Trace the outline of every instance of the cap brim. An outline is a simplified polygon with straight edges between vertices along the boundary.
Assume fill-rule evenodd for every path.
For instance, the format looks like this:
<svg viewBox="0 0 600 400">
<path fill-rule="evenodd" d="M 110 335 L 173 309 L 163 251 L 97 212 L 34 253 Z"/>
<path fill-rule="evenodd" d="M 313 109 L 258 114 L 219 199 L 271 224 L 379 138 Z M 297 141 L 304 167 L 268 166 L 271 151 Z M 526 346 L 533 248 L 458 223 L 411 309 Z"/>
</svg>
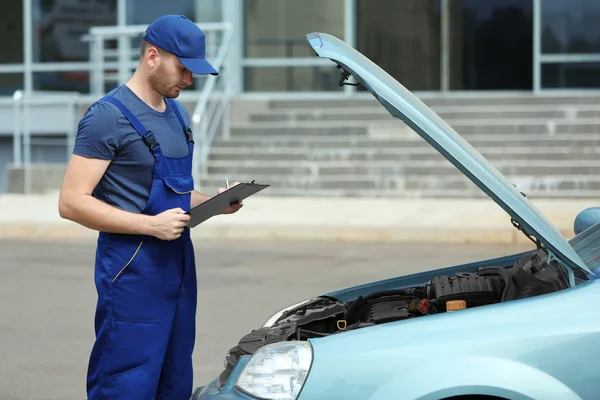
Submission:
<svg viewBox="0 0 600 400">
<path fill-rule="evenodd" d="M 215 76 L 219 74 L 213 66 L 205 59 L 198 59 L 186 58 L 178 57 L 179 61 L 189 70 L 194 74 L 199 75 L 215 75 Z"/>
</svg>

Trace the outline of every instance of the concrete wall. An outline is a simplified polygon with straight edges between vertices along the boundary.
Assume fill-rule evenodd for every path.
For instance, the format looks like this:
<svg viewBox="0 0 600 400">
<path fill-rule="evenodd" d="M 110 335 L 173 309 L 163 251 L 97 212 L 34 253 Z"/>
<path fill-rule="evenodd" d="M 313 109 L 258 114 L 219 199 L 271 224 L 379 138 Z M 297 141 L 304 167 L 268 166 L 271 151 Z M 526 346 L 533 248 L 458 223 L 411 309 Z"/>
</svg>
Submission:
<svg viewBox="0 0 600 400">
<path fill-rule="evenodd" d="M 30 193 L 43 193 L 47 191 L 57 190 L 61 185 L 71 149 L 67 144 L 66 133 L 60 133 L 72 128 L 75 133 L 79 119 L 85 112 L 89 106 L 89 102 L 81 103 L 72 120 L 65 111 L 65 107 L 58 104 L 52 104 L 35 107 L 32 111 L 33 118 L 29 121 L 33 133 L 31 151 L 31 160 L 34 164 L 30 170 L 31 174 Z M 16 168 L 11 165 L 14 161 L 13 152 L 14 111 L 11 101 L 4 101 L 0 106 L 0 193 L 23 193 L 25 189 L 25 173 L 23 168 Z M 184 101 L 190 115 L 193 113 L 195 102 Z"/>
<path fill-rule="evenodd" d="M 67 160 L 67 148 L 62 138 L 58 137 L 51 137 L 32 145 L 31 154 L 32 162 L 37 164 L 32 169 L 32 179 L 31 184 L 32 192 L 37 193 L 42 193 L 48 190 L 52 190 L 56 189 L 62 180 Z M 0 137 L 0 193 L 23 193 L 24 187 L 24 170 L 21 168 L 15 168 L 11 165 L 13 161 L 13 142 L 12 137 Z"/>
</svg>

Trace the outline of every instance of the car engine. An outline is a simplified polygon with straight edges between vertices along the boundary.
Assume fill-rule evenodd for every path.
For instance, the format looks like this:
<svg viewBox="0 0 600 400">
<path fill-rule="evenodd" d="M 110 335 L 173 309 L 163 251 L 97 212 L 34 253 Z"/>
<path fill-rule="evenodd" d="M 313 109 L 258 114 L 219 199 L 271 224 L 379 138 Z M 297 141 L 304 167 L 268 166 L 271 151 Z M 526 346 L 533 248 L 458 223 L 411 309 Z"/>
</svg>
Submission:
<svg viewBox="0 0 600 400">
<path fill-rule="evenodd" d="M 480 268 L 474 272 L 460 272 L 452 276 L 440 275 L 419 286 L 381 291 L 358 297 L 351 301 L 343 302 L 331 297 L 321 296 L 283 313 L 272 325 L 253 330 L 241 339 L 238 344 L 229 351 L 226 357 L 225 369 L 221 374 L 218 381 L 219 387 L 224 383 L 240 357 L 251 354 L 259 348 L 270 343 L 293 340 L 304 340 L 338 334 L 351 330 L 402 320 L 423 317 L 456 309 L 479 307 L 491 304 L 544 294 L 564 289 L 570 286 L 567 272 L 555 259 L 548 263 L 548 253 L 543 249 L 538 249 L 520 257 L 514 265 L 507 267 L 490 267 Z"/>
</svg>

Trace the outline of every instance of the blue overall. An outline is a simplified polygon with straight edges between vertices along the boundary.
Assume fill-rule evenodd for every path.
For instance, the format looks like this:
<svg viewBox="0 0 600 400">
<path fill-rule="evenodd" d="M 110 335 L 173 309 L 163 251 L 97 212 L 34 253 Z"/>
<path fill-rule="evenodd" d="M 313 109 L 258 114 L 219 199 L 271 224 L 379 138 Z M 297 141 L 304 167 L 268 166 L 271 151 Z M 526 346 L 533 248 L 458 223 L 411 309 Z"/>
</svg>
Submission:
<svg viewBox="0 0 600 400">
<path fill-rule="evenodd" d="M 192 355 L 195 339 L 195 327 L 197 288 L 194 251 L 187 226 L 179 239 L 168 241 L 145 235 L 130 235 L 99 232 L 95 269 L 95 282 L 98 293 L 98 300 L 95 319 L 96 340 L 91 353 L 87 380 L 88 400 L 152 400 L 156 399 L 189 400 L 193 382 Z M 160 146 L 152 132 L 146 130 L 137 118 L 117 99 L 107 96 L 102 99 L 118 107 L 152 151 L 155 160 L 151 190 L 143 214 L 154 215 L 176 207 L 188 212 L 193 188 L 192 168 L 193 142 L 190 129 L 186 125 L 176 105 L 172 101 L 171 105 L 183 127 L 189 149 L 188 155 L 181 158 L 170 158 L 163 155 Z"/>
</svg>

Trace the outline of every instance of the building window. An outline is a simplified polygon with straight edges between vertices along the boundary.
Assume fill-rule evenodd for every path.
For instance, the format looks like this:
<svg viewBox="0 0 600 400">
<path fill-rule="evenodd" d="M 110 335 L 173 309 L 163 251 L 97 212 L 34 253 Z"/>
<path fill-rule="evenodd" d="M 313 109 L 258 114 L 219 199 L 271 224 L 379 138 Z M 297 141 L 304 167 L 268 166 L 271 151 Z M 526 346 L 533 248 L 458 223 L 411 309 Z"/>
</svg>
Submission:
<svg viewBox="0 0 600 400">
<path fill-rule="evenodd" d="M 315 55 L 306 39 L 306 34 L 315 31 L 320 31 L 342 38 L 344 33 L 344 0 L 304 0 L 300 1 L 290 0 L 245 0 L 244 5 L 244 35 L 245 41 L 244 56 L 249 58 L 276 57 L 311 57 Z"/>
<path fill-rule="evenodd" d="M 85 1 L 69 0 L 35 0 L 33 10 L 33 23 L 34 29 L 33 36 L 34 62 L 67 62 L 71 61 L 78 62 L 89 60 L 89 44 L 82 40 L 82 36 L 87 34 L 91 26 L 116 25 L 117 21 L 117 13 L 116 0 L 89 0 Z"/>
<path fill-rule="evenodd" d="M 175 1 L 155 0 L 127 0 L 127 24 L 132 25 L 136 25 L 149 24 L 161 16 L 169 14 L 184 15 L 191 20 L 195 20 L 195 0 L 179 0 Z"/>
<path fill-rule="evenodd" d="M 344 0 L 304 0 L 300 1 L 284 0 L 245 0 L 244 5 L 244 42 L 243 53 L 245 58 L 312 58 L 317 59 L 306 38 L 307 33 L 318 31 L 328 33 L 342 39 L 344 34 Z M 245 91 L 309 91 L 340 90 L 335 84 L 339 76 L 334 65 L 325 66 L 281 67 L 274 60 L 273 65 L 263 66 L 246 66 L 244 70 Z"/>
<path fill-rule="evenodd" d="M 533 86 L 533 2 L 529 0 L 463 0 L 449 2 L 450 38 L 450 90 L 531 90 Z"/>
<path fill-rule="evenodd" d="M 441 23 L 440 0 L 358 0 L 356 13 L 357 17 L 357 49 L 410 90 L 423 91 L 440 89 L 440 66 Z"/>
<path fill-rule="evenodd" d="M 90 50 L 89 43 L 82 40 L 92 26 L 117 25 L 117 0 L 89 0 L 85 1 L 69 0 L 33 0 L 33 62 L 40 63 L 88 62 L 89 60 Z M 38 72 L 33 74 L 33 90 L 73 91 L 89 92 L 89 73 L 85 71 L 57 71 L 55 72 Z"/>
<path fill-rule="evenodd" d="M 541 5 L 542 25 L 541 30 L 542 46 L 542 53 L 546 54 L 591 53 L 600 53 L 600 12 L 600 2 L 596 0 L 542 0 Z"/>
<path fill-rule="evenodd" d="M 23 6 L 22 1 L 13 1 L 5 1 L 2 6 L 2 11 L 0 14 L 0 35 L 3 39 L 2 51 L 0 55 L 0 65 L 3 64 L 23 63 L 24 58 L 23 53 Z"/>
<path fill-rule="evenodd" d="M 23 89 L 24 83 L 24 74 L 8 64 L 21 64 L 24 62 L 23 47 L 23 6 L 22 1 L 14 0 L 4 2 L 0 16 L 0 35 L 3 39 L 3 43 L 2 52 L 0 52 L 0 96 L 12 95 L 17 90 Z M 4 71 L 1 70 L 4 66 Z"/>
</svg>

